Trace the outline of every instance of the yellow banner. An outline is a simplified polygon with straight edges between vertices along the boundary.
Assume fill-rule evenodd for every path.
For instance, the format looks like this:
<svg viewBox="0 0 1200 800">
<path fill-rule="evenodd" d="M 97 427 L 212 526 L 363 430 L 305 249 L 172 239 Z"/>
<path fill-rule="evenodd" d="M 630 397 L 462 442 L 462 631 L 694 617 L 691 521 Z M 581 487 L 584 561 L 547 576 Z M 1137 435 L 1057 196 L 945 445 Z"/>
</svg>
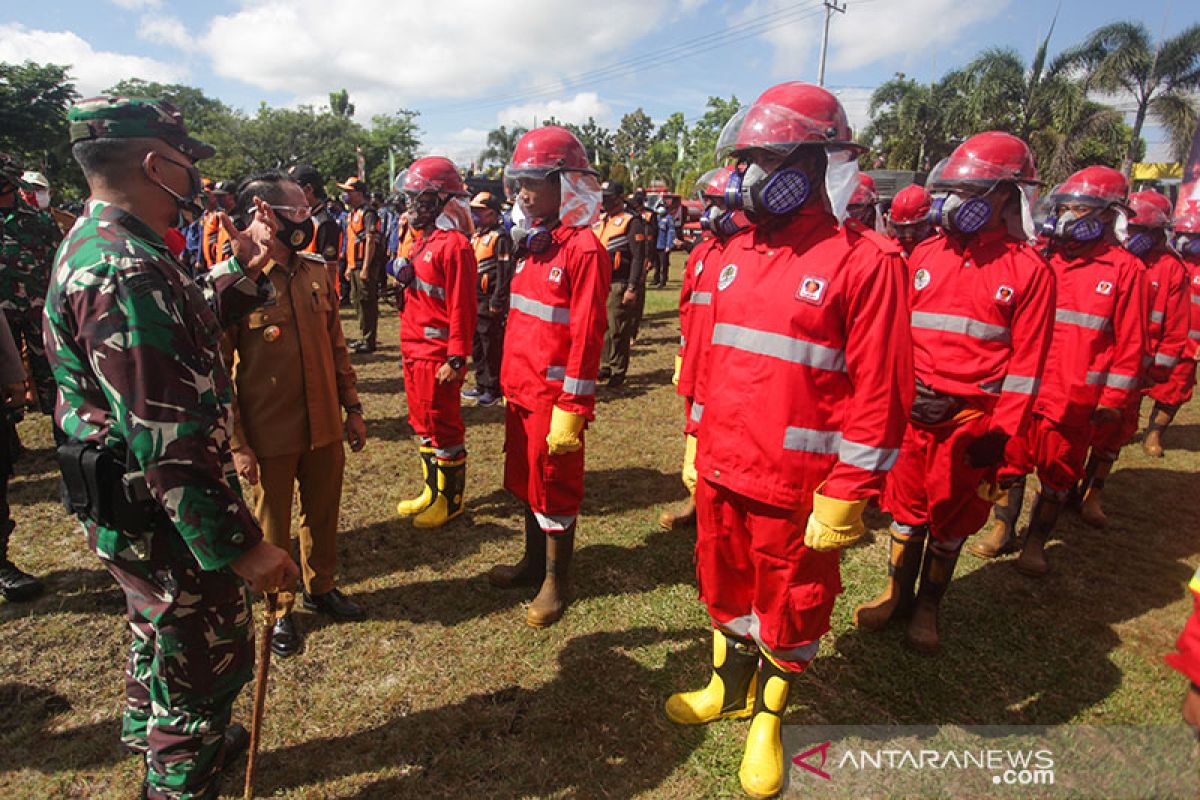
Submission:
<svg viewBox="0 0 1200 800">
<path fill-rule="evenodd" d="M 1175 162 L 1146 162 L 1142 163 L 1133 163 L 1132 175 L 1133 181 L 1143 181 L 1177 179 L 1181 179 L 1183 175 L 1182 164 Z"/>
</svg>

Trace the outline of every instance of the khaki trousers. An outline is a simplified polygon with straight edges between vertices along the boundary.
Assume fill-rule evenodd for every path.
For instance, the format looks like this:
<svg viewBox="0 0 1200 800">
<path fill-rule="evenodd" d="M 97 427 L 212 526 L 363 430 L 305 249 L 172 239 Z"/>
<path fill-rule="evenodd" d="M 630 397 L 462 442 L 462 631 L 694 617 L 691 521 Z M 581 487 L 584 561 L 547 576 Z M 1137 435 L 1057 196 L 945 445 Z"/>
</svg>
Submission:
<svg viewBox="0 0 1200 800">
<path fill-rule="evenodd" d="M 322 594 L 334 588 L 337 561 L 336 542 L 345 458 L 343 443 L 339 442 L 301 453 L 259 458 L 259 482 L 253 489 L 252 497 L 256 515 L 267 541 L 290 552 L 291 542 L 291 516 L 295 487 L 299 485 L 300 509 L 300 561 L 305 589 L 310 594 Z M 289 609 L 295 592 L 280 592 L 280 605 Z"/>
</svg>

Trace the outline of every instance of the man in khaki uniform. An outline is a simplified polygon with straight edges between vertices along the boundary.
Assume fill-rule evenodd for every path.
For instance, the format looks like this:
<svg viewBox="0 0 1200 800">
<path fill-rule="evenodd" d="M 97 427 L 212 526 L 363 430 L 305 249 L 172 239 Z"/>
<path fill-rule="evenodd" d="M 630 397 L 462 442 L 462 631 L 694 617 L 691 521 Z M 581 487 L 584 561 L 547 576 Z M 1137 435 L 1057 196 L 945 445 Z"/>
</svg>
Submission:
<svg viewBox="0 0 1200 800">
<path fill-rule="evenodd" d="M 277 297 L 225 333 L 224 352 L 235 382 L 233 453 L 238 472 L 252 485 L 255 513 L 269 542 L 284 548 L 290 547 L 292 502 L 296 483 L 300 492 L 300 552 L 305 590 L 302 602 L 305 608 L 326 613 L 337 619 L 363 619 L 364 609 L 346 598 L 335 586 L 337 528 L 344 467 L 343 430 L 354 452 L 365 443 L 366 428 L 338 312 L 337 295 L 323 260 L 305 251 L 314 231 L 302 188 L 281 173 L 269 172 L 248 179 L 238 199 L 239 207 L 249 207 L 257 197 L 268 203 L 279 224 L 270 263 L 264 268 Z M 281 606 L 288 611 L 277 623 L 271 648 L 280 656 L 292 655 L 301 647 L 301 636 L 291 613 L 292 593 L 281 593 Z"/>
</svg>

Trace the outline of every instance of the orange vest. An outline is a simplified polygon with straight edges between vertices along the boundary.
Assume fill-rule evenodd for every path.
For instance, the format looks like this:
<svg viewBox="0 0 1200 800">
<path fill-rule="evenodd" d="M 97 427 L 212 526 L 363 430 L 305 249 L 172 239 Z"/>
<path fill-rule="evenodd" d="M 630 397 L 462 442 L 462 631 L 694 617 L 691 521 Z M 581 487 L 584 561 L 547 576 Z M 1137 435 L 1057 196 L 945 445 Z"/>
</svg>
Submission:
<svg viewBox="0 0 1200 800">
<path fill-rule="evenodd" d="M 612 258 L 612 265 L 614 273 L 622 267 L 623 260 L 631 257 L 631 244 L 628 239 L 628 233 L 629 223 L 633 218 L 630 213 L 623 211 L 617 214 L 604 217 L 592 225 L 595 233 Z"/>
<path fill-rule="evenodd" d="M 210 268 L 219 261 L 218 238 L 223 232 L 219 223 L 217 213 L 212 211 L 206 211 L 202 219 L 202 229 L 201 252 L 203 264 L 206 268 Z"/>
<path fill-rule="evenodd" d="M 368 231 L 365 221 L 366 205 L 350 211 L 347 221 L 346 229 L 347 237 L 347 264 L 349 269 L 359 268 L 366 251 L 367 237 L 373 235 L 377 230 Z"/>
<path fill-rule="evenodd" d="M 398 238 L 396 254 L 396 258 L 401 258 L 408 259 L 421 235 L 421 233 L 405 220 L 403 232 Z"/>
</svg>

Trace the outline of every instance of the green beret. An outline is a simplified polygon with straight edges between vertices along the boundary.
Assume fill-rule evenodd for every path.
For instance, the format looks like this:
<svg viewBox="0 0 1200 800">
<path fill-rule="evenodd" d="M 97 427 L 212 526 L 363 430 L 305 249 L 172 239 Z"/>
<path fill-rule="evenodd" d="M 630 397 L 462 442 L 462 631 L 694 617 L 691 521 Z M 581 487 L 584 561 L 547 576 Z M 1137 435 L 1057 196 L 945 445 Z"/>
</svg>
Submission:
<svg viewBox="0 0 1200 800">
<path fill-rule="evenodd" d="M 121 97 L 105 95 L 81 100 L 72 106 L 68 112 L 70 143 L 98 138 L 160 138 L 195 161 L 214 156 L 214 148 L 189 136 L 181 112 L 170 103 L 147 98 Z"/>
</svg>

